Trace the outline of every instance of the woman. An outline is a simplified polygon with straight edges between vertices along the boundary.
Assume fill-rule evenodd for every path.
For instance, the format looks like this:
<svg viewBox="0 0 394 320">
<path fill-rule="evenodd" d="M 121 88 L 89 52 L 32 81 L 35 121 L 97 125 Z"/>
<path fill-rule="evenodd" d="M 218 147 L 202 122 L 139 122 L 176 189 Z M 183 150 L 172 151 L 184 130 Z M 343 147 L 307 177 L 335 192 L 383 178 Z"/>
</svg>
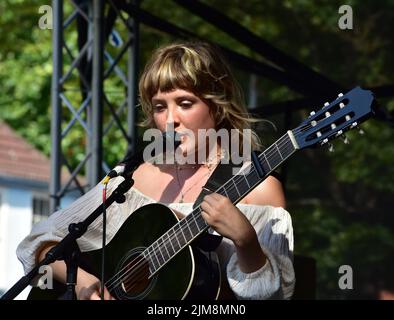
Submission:
<svg viewBox="0 0 394 320">
<path fill-rule="evenodd" d="M 133 176 L 135 183 L 128 193 L 124 204 L 113 204 L 108 210 L 108 241 L 112 238 L 125 219 L 136 209 L 148 203 L 157 202 L 165 203 L 181 216 L 189 213 L 195 201 L 223 155 L 223 147 L 219 140 L 213 147 L 207 148 L 203 139 L 192 139 L 190 133 L 197 137 L 200 129 L 237 129 L 242 134 L 254 120 L 247 115 L 234 79 L 228 67 L 218 52 L 208 44 L 200 43 L 172 44 L 158 49 L 147 64 L 140 81 L 139 90 L 142 109 L 146 118 L 143 125 L 152 128 L 156 128 L 163 132 L 172 129 L 181 134 L 182 142 L 179 148 L 183 155 L 191 155 L 194 160 L 201 160 L 199 156 L 203 150 L 212 152 L 202 160 L 184 164 L 165 162 L 160 164 L 147 161 L 138 167 Z M 280 181 L 270 175 L 235 206 L 225 196 L 215 193 L 205 196 L 201 203 L 202 215 L 213 231 L 224 237 L 217 251 L 230 288 L 237 298 L 248 299 L 291 298 L 295 281 L 292 261 L 293 239 L 291 219 L 285 208 L 285 199 Z M 63 238 L 70 222 L 83 217 L 100 203 L 100 190 L 97 186 L 68 208 L 54 213 L 49 219 L 35 226 L 29 236 L 20 245 L 17 253 L 27 272 L 58 241 Z M 79 269 L 76 291 L 78 299 L 100 299 L 100 282 L 96 277 Z M 82 251 L 97 249 L 101 244 L 101 222 L 98 218 L 88 231 L 78 242 Z M 59 260 L 53 264 L 55 277 L 65 282 L 65 264 Z M 260 144 L 256 135 L 252 134 L 251 149 L 259 149 Z M 118 178 L 110 181 L 109 192 L 123 179 Z M 105 298 L 111 299 L 109 292 L 105 290 Z"/>
</svg>

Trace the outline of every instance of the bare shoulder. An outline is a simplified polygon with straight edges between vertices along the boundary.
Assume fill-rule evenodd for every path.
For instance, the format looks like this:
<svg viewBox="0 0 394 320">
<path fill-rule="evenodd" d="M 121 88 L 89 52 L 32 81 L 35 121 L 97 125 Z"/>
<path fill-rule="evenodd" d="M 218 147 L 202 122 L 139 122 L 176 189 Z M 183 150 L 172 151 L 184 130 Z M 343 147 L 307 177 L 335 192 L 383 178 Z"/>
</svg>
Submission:
<svg viewBox="0 0 394 320">
<path fill-rule="evenodd" d="M 264 205 L 268 205 L 276 207 L 281 207 L 285 208 L 286 204 L 285 197 L 283 189 L 282 184 L 278 179 L 273 176 L 269 176 L 244 198 L 246 204 Z"/>
<path fill-rule="evenodd" d="M 133 175 L 134 185 L 138 190 L 143 191 L 150 188 L 150 182 L 155 181 L 153 178 L 156 177 L 157 180 L 158 171 L 159 171 L 154 165 L 148 162 L 144 162 L 146 163 L 142 163 L 134 172 Z"/>
<path fill-rule="evenodd" d="M 144 162 L 135 170 L 133 174 L 133 178 L 137 178 L 135 179 L 141 178 L 145 178 L 151 175 L 154 175 L 156 170 L 157 171 L 159 170 L 152 164 L 148 162 Z"/>
</svg>

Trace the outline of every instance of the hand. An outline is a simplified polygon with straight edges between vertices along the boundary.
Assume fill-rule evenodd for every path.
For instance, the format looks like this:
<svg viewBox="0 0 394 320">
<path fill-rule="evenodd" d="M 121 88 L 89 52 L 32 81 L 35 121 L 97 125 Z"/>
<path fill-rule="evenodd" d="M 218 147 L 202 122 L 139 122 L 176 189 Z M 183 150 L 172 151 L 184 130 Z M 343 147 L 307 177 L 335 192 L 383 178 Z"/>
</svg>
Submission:
<svg viewBox="0 0 394 320">
<path fill-rule="evenodd" d="M 93 275 L 79 268 L 78 273 L 79 273 L 76 288 L 76 294 L 78 300 L 101 300 L 101 283 L 99 279 Z M 104 287 L 104 300 L 115 300 L 108 291 L 106 287 Z"/>
<path fill-rule="evenodd" d="M 229 199 L 217 193 L 215 193 L 205 196 L 201 204 L 202 212 L 203 217 L 209 225 L 221 235 L 230 239 L 234 242 L 236 249 L 240 270 L 245 273 L 254 272 L 263 266 L 266 262 L 266 257 L 262 250 L 257 238 L 256 232 L 248 220 L 239 209 L 235 207 Z"/>
<path fill-rule="evenodd" d="M 203 201 L 201 202 L 202 216 L 209 225 L 216 231 L 223 236 L 233 240 L 236 246 L 240 247 L 244 245 L 254 238 L 255 232 L 251 224 L 238 208 L 234 206 L 228 198 L 216 193 L 212 193 L 204 197 Z"/>
</svg>

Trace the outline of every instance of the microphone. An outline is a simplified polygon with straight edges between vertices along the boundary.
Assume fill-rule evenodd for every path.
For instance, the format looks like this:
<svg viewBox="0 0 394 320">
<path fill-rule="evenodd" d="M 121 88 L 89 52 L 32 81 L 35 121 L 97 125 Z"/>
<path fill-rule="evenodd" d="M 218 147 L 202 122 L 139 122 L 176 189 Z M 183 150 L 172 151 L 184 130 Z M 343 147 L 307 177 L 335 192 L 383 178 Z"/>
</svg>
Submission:
<svg viewBox="0 0 394 320">
<path fill-rule="evenodd" d="M 122 161 L 117 164 L 105 177 L 102 182 L 103 184 L 107 184 L 110 179 L 120 176 L 120 175 L 125 176 L 129 173 L 134 172 L 140 164 L 144 162 L 143 155 L 143 148 L 141 148 L 135 152 L 128 152 Z M 174 131 L 166 131 L 162 133 L 162 147 L 163 153 L 167 152 L 167 145 L 171 146 L 172 145 L 174 146 L 173 150 L 175 151 L 181 143 L 180 138 L 180 134 Z"/>
<path fill-rule="evenodd" d="M 107 184 L 109 180 L 123 174 L 125 170 L 125 164 L 123 163 L 119 163 L 118 165 L 109 172 L 103 180 L 102 182 L 103 184 Z"/>
</svg>

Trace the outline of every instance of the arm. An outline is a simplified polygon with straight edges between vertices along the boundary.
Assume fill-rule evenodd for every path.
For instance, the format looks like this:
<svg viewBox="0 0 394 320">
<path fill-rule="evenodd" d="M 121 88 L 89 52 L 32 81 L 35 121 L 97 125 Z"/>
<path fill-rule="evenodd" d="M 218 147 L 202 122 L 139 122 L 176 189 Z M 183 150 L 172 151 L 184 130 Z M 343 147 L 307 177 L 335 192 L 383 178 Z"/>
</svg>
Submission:
<svg viewBox="0 0 394 320">
<path fill-rule="evenodd" d="M 241 241 L 234 242 L 241 271 L 248 273 L 258 270 L 265 264 L 266 260 L 265 254 L 264 254 L 258 241 L 257 235 L 251 224 L 247 220 L 248 227 L 248 231 L 246 231 Z M 268 176 L 266 179 L 245 197 L 245 203 L 257 205 L 270 205 L 274 207 L 281 207 L 285 208 L 285 198 L 282 186 L 279 180 L 272 176 Z"/>
<path fill-rule="evenodd" d="M 241 212 L 238 208 L 233 206 L 227 198 L 214 194 L 206 197 L 203 205 L 203 215 L 212 228 L 225 237 L 218 249 L 223 262 L 226 267 L 227 277 L 230 286 L 238 298 L 249 299 L 290 298 L 294 289 L 295 277 L 292 263 L 293 233 L 290 215 L 283 208 L 285 204 L 283 192 L 279 180 L 270 176 L 244 199 L 246 203 L 253 206 L 244 206 L 245 211 Z"/>
<path fill-rule="evenodd" d="M 273 176 L 269 176 L 261 183 L 244 198 L 246 204 L 265 205 L 269 205 L 275 207 L 279 207 L 286 208 L 286 204 L 285 197 L 282 185 L 278 179 Z"/>
<path fill-rule="evenodd" d="M 75 287 L 76 296 L 78 300 L 101 300 L 100 289 L 100 281 L 98 278 L 82 269 L 83 268 L 78 268 L 77 277 L 77 283 Z M 50 265 L 55 279 L 62 283 L 66 283 L 66 265 L 64 261 L 56 261 Z M 41 250 L 39 250 L 37 255 L 38 261 L 44 260 L 46 253 L 57 243 L 52 242 L 44 244 Z M 114 300 L 114 299 L 105 287 L 104 296 L 104 300 Z"/>
<path fill-rule="evenodd" d="M 236 249 L 237 254 L 241 271 L 247 273 L 252 272 L 262 267 L 266 263 L 266 258 L 258 242 L 256 233 L 253 227 L 240 210 L 233 205 L 227 197 L 214 193 L 204 197 L 201 207 L 203 209 L 202 216 L 213 229 L 223 236 L 232 240 Z"/>
<path fill-rule="evenodd" d="M 207 223 L 220 234 L 232 240 L 235 246 L 241 271 L 247 273 L 253 272 L 261 268 L 266 262 L 266 258 L 260 246 L 256 232 L 252 225 L 240 210 L 234 206 L 228 198 L 218 194 L 212 194 L 205 197 L 201 205 L 203 212 L 203 216 Z M 270 176 L 246 196 L 244 201 L 248 204 L 263 205 L 270 205 L 276 207 L 285 207 L 285 199 L 281 183 L 275 178 Z"/>
</svg>

